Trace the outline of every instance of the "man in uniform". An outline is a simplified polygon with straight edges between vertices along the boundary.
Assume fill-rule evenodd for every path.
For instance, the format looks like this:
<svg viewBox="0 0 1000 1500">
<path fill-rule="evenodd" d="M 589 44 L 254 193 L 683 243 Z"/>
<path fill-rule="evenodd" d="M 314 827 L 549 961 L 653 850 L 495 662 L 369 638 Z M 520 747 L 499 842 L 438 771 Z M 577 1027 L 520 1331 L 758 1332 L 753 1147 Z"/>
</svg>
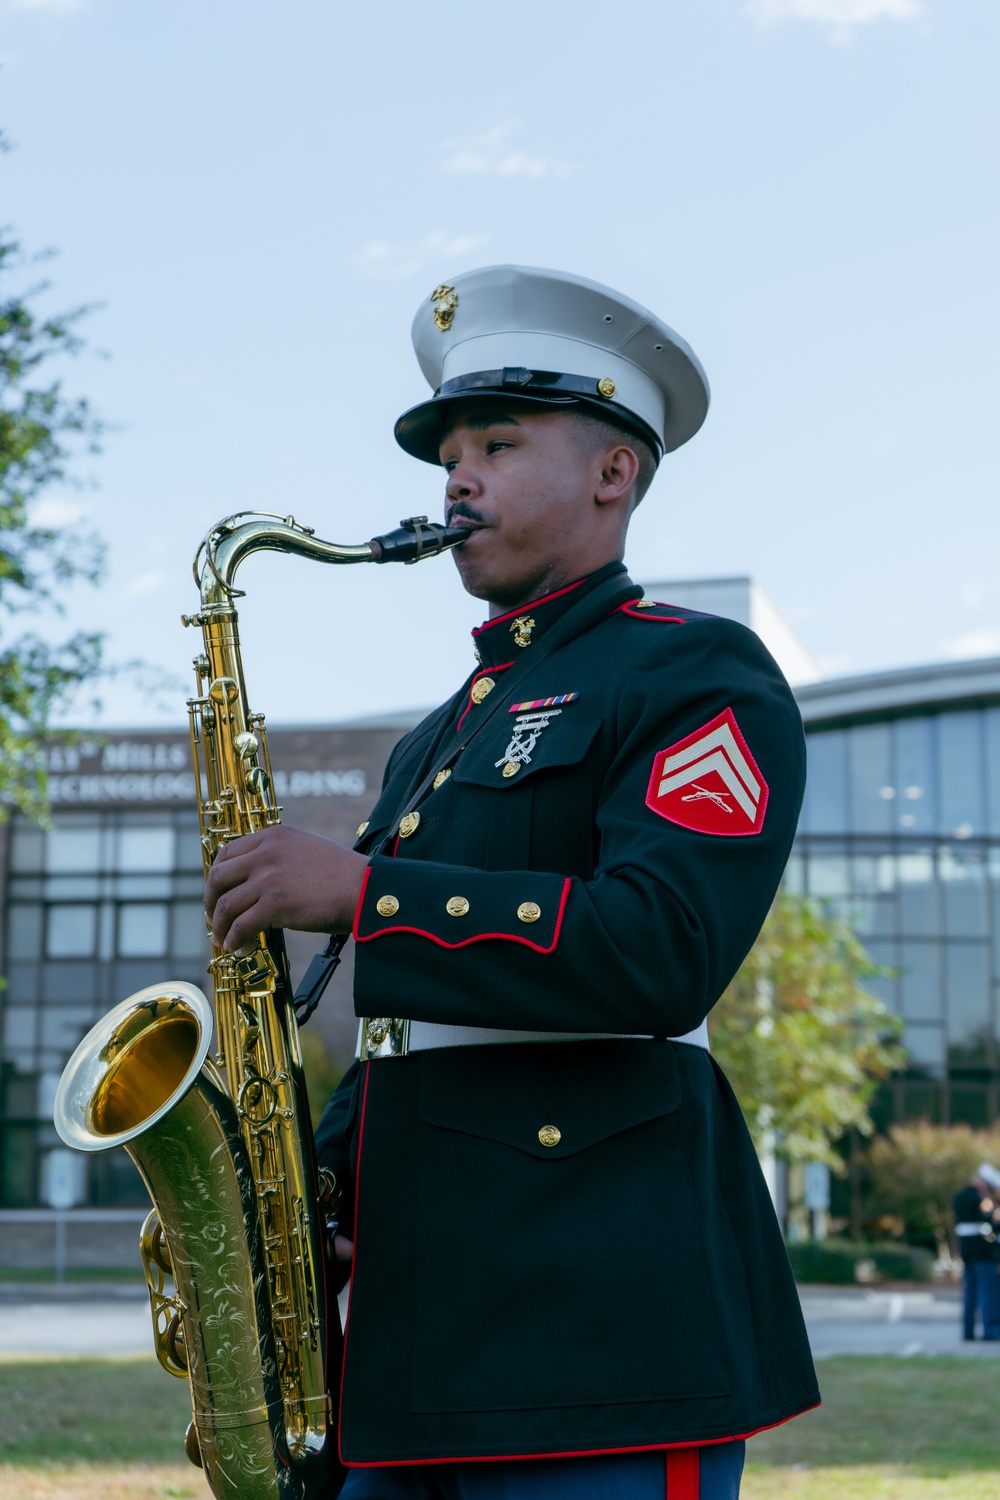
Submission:
<svg viewBox="0 0 1000 1500">
<path fill-rule="evenodd" d="M 344 1188 L 339 1253 L 354 1260 L 338 1429 L 351 1500 L 415 1497 L 730 1500 L 738 1493 L 745 1438 L 817 1404 L 815 1376 L 780 1232 L 737 1102 L 708 1050 L 705 1018 L 752 944 L 777 888 L 795 831 L 805 774 L 802 726 L 786 682 L 758 638 L 736 623 L 645 599 L 622 565 L 627 524 L 662 457 L 696 433 L 708 409 L 707 381 L 691 349 L 656 316 L 610 289 L 571 275 L 495 266 L 439 286 L 415 317 L 413 341 L 434 395 L 400 417 L 395 436 L 407 452 L 446 470 L 445 518 L 469 534 L 453 555 L 466 589 L 489 605 L 466 683 L 394 748 L 380 797 L 352 850 L 287 827 L 264 830 L 224 849 L 208 881 L 207 905 L 216 938 L 235 948 L 266 925 L 354 934 L 359 1053 L 318 1128 L 318 1153 Z"/>
<path fill-rule="evenodd" d="M 984 1340 L 1000 1340 L 1000 1254 L 997 1242 L 997 1227 L 1000 1222 L 1000 1203 L 998 1199 L 1000 1172 L 991 1163 L 980 1163 L 972 1179 L 954 1196 L 952 1206 L 964 1275 L 963 1336 L 966 1341 L 975 1340 L 977 1317 L 981 1320 Z"/>
</svg>

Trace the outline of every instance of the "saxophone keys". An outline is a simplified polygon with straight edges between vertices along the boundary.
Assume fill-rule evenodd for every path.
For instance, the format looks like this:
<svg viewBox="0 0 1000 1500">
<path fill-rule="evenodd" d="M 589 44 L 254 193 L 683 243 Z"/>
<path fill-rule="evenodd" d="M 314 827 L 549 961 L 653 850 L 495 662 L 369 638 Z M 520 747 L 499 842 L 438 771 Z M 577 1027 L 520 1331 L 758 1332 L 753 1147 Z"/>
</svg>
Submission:
<svg viewBox="0 0 1000 1500">
<path fill-rule="evenodd" d="M 236 735 L 234 742 L 236 750 L 243 760 L 251 760 L 257 753 L 259 746 L 258 738 L 252 733 L 247 731 Z"/>
</svg>

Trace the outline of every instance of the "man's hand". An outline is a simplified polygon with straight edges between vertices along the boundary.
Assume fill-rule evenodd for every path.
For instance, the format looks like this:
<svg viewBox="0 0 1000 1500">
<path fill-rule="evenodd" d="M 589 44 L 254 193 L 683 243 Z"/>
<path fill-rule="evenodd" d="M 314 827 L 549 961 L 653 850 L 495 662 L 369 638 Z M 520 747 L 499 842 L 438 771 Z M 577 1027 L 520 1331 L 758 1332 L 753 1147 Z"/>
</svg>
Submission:
<svg viewBox="0 0 1000 1500">
<path fill-rule="evenodd" d="M 253 941 L 259 931 L 274 927 L 330 933 L 348 932 L 352 925 L 368 860 L 334 841 L 287 826 L 276 826 L 242 837 L 225 846 L 218 854 L 206 881 L 205 904 L 215 943 L 232 952 Z"/>
</svg>

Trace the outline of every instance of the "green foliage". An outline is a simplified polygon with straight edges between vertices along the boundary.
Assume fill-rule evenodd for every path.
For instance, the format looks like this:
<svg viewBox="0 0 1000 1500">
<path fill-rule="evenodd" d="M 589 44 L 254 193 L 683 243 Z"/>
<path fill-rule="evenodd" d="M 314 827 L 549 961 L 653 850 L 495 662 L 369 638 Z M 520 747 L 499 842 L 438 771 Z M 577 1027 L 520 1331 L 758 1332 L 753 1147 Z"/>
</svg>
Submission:
<svg viewBox="0 0 1000 1500">
<path fill-rule="evenodd" d="M 316 1127 L 329 1099 L 347 1068 L 331 1053 L 318 1029 L 313 1025 L 299 1033 L 312 1123 Z"/>
<path fill-rule="evenodd" d="M 44 811 L 44 773 L 38 760 L 41 743 L 52 736 L 51 717 L 80 684 L 93 678 L 100 667 L 100 637 L 79 631 L 57 645 L 35 632 L 10 633 L 12 617 L 45 606 L 58 611 L 60 591 L 73 579 L 98 580 L 103 557 L 97 540 L 74 529 L 39 521 L 32 504 L 53 485 L 72 483 L 70 464 L 80 451 L 96 451 L 102 426 L 85 399 L 69 397 L 54 370 L 84 347 L 75 327 L 88 310 L 82 307 L 61 315 L 43 315 L 35 306 L 48 288 L 45 283 L 17 289 L 27 261 L 16 239 L 0 229 L 0 807 L 14 805 L 33 817 Z"/>
<path fill-rule="evenodd" d="M 759 1151 L 771 1144 L 787 1161 L 825 1161 L 839 1174 L 845 1169 L 833 1145 L 851 1126 L 868 1135 L 873 1129 L 867 1106 L 879 1079 L 903 1065 L 906 1055 L 897 1043 L 902 1024 L 864 986 L 864 980 L 880 973 L 848 926 L 807 899 L 782 893 L 777 899 L 750 954 L 710 1015 L 712 1050 L 732 1083 Z"/>
<path fill-rule="evenodd" d="M 923 1121 L 891 1127 L 887 1136 L 876 1138 L 868 1150 L 866 1164 L 869 1178 L 868 1203 L 871 1214 L 898 1216 L 904 1223 L 907 1238 L 918 1241 L 933 1241 L 943 1246 L 952 1228 L 951 1199 L 971 1177 L 980 1161 L 1000 1162 L 1000 1131 L 977 1132 L 964 1125 L 942 1127 Z"/>
<path fill-rule="evenodd" d="M 922 1248 L 896 1244 L 867 1244 L 862 1241 L 832 1239 L 824 1241 L 806 1241 L 786 1247 L 796 1280 L 808 1284 L 853 1284 L 857 1281 L 856 1270 L 859 1261 L 873 1262 L 876 1280 L 930 1282 L 933 1277 L 933 1256 Z"/>
</svg>

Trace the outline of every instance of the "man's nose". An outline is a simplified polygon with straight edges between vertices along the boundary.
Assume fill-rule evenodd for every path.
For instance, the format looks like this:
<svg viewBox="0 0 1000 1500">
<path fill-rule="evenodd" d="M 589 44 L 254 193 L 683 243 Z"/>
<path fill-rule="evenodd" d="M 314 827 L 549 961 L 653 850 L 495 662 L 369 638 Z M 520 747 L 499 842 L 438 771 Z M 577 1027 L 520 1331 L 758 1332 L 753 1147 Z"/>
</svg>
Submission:
<svg viewBox="0 0 1000 1500">
<path fill-rule="evenodd" d="M 468 499 L 480 492 L 481 487 L 472 467 L 464 463 L 460 463 L 450 472 L 446 485 L 446 497 L 449 503 L 453 504 L 461 499 Z"/>
</svg>

